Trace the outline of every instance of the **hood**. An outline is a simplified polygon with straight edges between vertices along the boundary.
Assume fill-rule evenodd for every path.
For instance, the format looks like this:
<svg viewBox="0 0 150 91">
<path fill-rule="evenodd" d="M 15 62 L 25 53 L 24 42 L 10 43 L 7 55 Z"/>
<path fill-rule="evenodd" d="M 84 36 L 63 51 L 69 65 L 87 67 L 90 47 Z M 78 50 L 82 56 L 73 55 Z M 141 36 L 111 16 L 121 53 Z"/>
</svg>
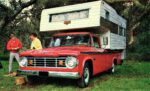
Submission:
<svg viewBox="0 0 150 91">
<path fill-rule="evenodd" d="M 89 47 L 54 47 L 52 48 L 48 48 L 40 50 L 28 50 L 21 53 L 20 52 L 20 56 L 25 56 L 40 57 L 48 57 L 52 56 L 56 57 L 61 56 L 78 56 L 79 55 L 81 51 L 88 50 L 92 49 Z"/>
</svg>

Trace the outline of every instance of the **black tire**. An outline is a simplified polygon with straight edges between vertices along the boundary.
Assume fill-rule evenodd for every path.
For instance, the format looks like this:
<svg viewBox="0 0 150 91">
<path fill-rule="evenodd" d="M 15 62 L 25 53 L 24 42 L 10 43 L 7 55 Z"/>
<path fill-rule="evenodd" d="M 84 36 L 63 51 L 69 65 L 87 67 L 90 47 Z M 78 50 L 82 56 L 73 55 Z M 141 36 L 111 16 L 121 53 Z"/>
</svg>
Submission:
<svg viewBox="0 0 150 91">
<path fill-rule="evenodd" d="M 111 75 L 112 74 L 115 72 L 115 63 L 113 61 L 112 66 L 108 71 Z"/>
<path fill-rule="evenodd" d="M 121 59 L 121 64 L 119 65 L 122 65 L 124 61 L 125 60 Z"/>
<path fill-rule="evenodd" d="M 39 77 L 37 76 L 27 76 L 27 80 L 29 84 L 33 84 L 39 82 Z"/>
<path fill-rule="evenodd" d="M 83 72 L 82 76 L 78 81 L 78 85 L 80 88 L 84 88 L 88 86 L 90 81 L 90 75 L 91 77 L 89 65 L 88 63 L 85 63 L 83 70 Z"/>
</svg>

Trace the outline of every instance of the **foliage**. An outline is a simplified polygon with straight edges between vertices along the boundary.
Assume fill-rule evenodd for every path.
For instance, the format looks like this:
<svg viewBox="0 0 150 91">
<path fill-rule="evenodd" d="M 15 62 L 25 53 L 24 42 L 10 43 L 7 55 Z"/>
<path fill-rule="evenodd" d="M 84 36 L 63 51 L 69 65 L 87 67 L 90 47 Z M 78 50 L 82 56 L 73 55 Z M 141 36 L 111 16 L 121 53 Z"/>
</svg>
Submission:
<svg viewBox="0 0 150 91">
<path fill-rule="evenodd" d="M 16 31 L 16 30 L 20 30 L 20 27 L 19 26 L 24 19 L 25 16 L 26 18 L 27 14 L 24 13 L 26 12 L 22 12 L 23 10 L 24 9 L 30 6 L 35 3 L 36 3 L 36 0 L 23 1 L 21 0 L 17 1 L 19 0 L 13 0 L 11 1 L 10 2 L 10 6 L 8 6 L 4 4 L 0 3 L 0 12 L 1 10 L 0 17 L 0 37 L 1 39 L 0 44 L 0 48 L 2 52 L 5 52 L 6 46 L 7 40 L 8 42 L 9 37 L 8 37 L 10 33 L 15 33 Z M 30 28 L 28 27 L 30 26 L 26 27 L 23 29 L 26 30 L 26 28 Z M 26 24 L 22 24 L 21 27 L 25 25 Z M 25 22 L 27 22 L 26 20 Z M 19 32 L 21 31 L 17 31 Z M 17 22 L 18 21 L 20 22 Z"/>
<path fill-rule="evenodd" d="M 140 26 L 138 30 L 139 30 L 138 33 L 134 33 L 138 36 L 136 38 L 136 43 L 135 41 L 134 45 L 130 46 L 129 49 L 129 58 L 132 59 L 142 59 L 146 61 L 149 61 L 150 57 L 149 54 L 150 56 L 150 39 L 149 41 L 150 37 L 150 25 L 149 20 L 150 22 L 150 17 L 145 17 L 144 21 L 143 22 Z"/>
</svg>

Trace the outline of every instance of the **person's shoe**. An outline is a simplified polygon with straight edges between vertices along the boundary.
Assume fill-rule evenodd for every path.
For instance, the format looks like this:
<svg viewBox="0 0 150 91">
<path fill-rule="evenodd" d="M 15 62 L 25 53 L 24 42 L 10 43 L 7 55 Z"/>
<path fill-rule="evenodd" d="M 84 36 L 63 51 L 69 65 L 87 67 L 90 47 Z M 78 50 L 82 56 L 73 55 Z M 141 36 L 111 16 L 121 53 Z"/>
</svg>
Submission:
<svg viewBox="0 0 150 91">
<path fill-rule="evenodd" d="M 11 72 L 5 75 L 3 76 L 8 77 L 13 77 L 17 76 L 17 72 Z"/>
<path fill-rule="evenodd" d="M 17 72 L 14 72 L 10 75 L 14 77 L 17 76 Z"/>
<path fill-rule="evenodd" d="M 11 73 L 6 73 L 8 74 L 4 75 L 5 77 L 12 76 L 12 73 L 14 72 L 9 72 Z"/>
</svg>

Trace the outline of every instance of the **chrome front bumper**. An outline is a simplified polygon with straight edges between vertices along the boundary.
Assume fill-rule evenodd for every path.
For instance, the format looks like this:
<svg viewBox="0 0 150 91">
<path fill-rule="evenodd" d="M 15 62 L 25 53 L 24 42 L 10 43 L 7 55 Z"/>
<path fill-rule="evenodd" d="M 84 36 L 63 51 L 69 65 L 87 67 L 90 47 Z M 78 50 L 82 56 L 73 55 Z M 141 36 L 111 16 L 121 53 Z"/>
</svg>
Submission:
<svg viewBox="0 0 150 91">
<path fill-rule="evenodd" d="M 78 72 L 61 72 L 51 71 L 45 72 L 37 71 L 33 71 L 21 70 L 17 70 L 17 75 L 24 75 L 37 76 L 43 76 L 39 73 L 47 73 L 47 77 L 54 77 L 65 78 L 76 79 L 80 78 L 80 76 Z"/>
</svg>

